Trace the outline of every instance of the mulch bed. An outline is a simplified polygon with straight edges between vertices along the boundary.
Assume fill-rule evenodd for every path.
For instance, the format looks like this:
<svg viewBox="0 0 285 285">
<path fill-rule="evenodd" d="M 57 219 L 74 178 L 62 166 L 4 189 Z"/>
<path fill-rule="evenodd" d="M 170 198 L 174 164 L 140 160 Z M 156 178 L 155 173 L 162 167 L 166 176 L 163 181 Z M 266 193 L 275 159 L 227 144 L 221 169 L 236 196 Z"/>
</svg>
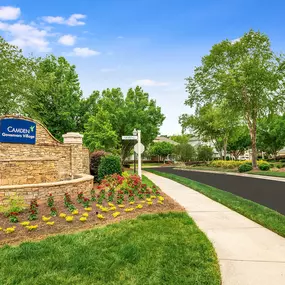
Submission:
<svg viewBox="0 0 285 285">
<path fill-rule="evenodd" d="M 135 207 L 140 201 L 136 196 L 135 200 L 135 204 L 130 206 L 128 202 L 124 203 L 125 207 L 123 208 L 119 208 L 114 201 L 113 203 L 117 208 L 115 211 L 103 212 L 96 206 L 96 202 L 91 202 L 92 211 L 88 212 L 89 216 L 86 222 L 81 222 L 79 219 L 83 213 L 86 213 L 82 205 L 76 201 L 76 196 L 71 198 L 79 212 L 78 216 L 73 214 L 74 218 L 73 222 L 68 222 L 63 218 L 58 217 L 60 213 L 64 213 L 71 217 L 72 215 L 64 206 L 63 198 L 60 200 L 55 201 L 55 206 L 58 211 L 58 216 L 52 218 L 49 220 L 55 222 L 53 226 L 46 225 L 46 222 L 42 221 L 42 215 L 49 217 L 50 209 L 47 205 L 46 201 L 39 203 L 39 212 L 38 219 L 30 222 L 30 225 L 38 225 L 38 229 L 33 231 L 29 231 L 23 226 L 19 222 L 28 221 L 28 209 L 18 215 L 19 223 L 14 223 L 9 222 L 9 219 L 2 214 L 0 214 L 0 227 L 4 229 L 15 226 L 15 232 L 8 234 L 3 231 L 0 231 L 0 246 L 7 245 L 15 245 L 27 241 L 36 241 L 41 240 L 51 235 L 72 233 L 117 222 L 128 219 L 133 219 L 142 214 L 167 212 L 172 211 L 184 211 L 184 208 L 162 192 L 164 199 L 163 205 L 157 203 L 157 199 L 153 199 L 153 205 L 143 204 L 143 209 L 136 209 Z M 96 212 L 105 215 L 103 221 L 96 216 Z M 125 208 L 130 208 L 135 208 L 135 210 L 131 212 L 124 212 Z M 119 216 L 115 218 L 111 214 L 115 212 L 120 212 Z M 102 205 L 110 208 L 105 200 Z"/>
</svg>

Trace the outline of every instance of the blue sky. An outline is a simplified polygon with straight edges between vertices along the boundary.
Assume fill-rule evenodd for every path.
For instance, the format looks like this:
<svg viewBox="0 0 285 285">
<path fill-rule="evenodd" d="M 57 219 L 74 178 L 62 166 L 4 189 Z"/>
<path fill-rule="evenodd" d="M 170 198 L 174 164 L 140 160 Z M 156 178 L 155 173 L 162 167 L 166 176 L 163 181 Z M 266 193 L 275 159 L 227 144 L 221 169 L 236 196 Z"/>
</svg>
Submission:
<svg viewBox="0 0 285 285">
<path fill-rule="evenodd" d="M 266 1 L 258 0 L 221 1 L 159 0 L 56 0 L 0 0 L 0 33 L 6 40 L 22 47 L 25 53 L 32 53 L 43 56 L 47 53 L 66 56 L 70 62 L 76 65 L 84 96 L 89 96 L 93 90 L 101 90 L 106 88 L 121 87 L 124 92 L 134 85 L 139 84 L 149 93 L 150 97 L 155 99 L 167 117 L 161 129 L 161 134 L 178 134 L 181 130 L 177 120 L 180 114 L 194 112 L 188 107 L 184 106 L 184 102 L 187 97 L 185 90 L 185 78 L 193 74 L 194 67 L 199 65 L 202 56 L 208 53 L 212 45 L 224 39 L 233 40 L 240 37 L 251 28 L 265 32 L 270 38 L 275 52 L 284 52 L 285 36 L 285 19 L 284 15 L 285 1 Z"/>
</svg>

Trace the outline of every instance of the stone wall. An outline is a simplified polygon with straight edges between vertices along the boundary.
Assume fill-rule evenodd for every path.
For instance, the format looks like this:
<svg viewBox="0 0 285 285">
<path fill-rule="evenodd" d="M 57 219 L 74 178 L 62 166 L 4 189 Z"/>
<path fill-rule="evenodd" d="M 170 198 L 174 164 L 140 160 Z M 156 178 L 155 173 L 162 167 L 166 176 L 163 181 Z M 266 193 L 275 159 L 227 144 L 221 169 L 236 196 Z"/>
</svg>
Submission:
<svg viewBox="0 0 285 285">
<path fill-rule="evenodd" d="M 37 183 L 50 182 L 54 182 L 59 180 L 58 163 L 57 159 L 45 158 L 36 158 L 32 159 L 0 159 L 0 185 L 11 185 L 18 184 L 16 185 L 25 184 Z"/>
<path fill-rule="evenodd" d="M 0 143 L 0 160 L 14 160 L 41 159 L 43 160 L 47 157 L 56 161 L 58 174 L 57 173 L 57 178 L 61 180 L 71 177 L 73 175 L 84 173 L 89 175 L 89 152 L 87 148 L 82 147 L 82 139 L 80 144 L 77 142 L 76 144 L 70 143 L 62 143 L 55 139 L 45 127 L 40 123 L 29 118 L 14 116 L 0 116 L 0 120 L 4 118 L 13 118 L 22 119 L 35 122 L 36 124 L 36 145 L 24 144 Z M 27 170 L 21 174 L 24 175 L 29 176 L 29 183 L 33 183 L 44 182 L 44 176 L 40 182 L 38 178 L 33 179 L 32 181 L 31 176 L 37 177 L 42 172 L 38 170 L 38 165 L 34 164 L 30 165 L 27 161 Z M 9 183 L 18 184 L 19 178 L 15 176 L 9 178 Z M 5 175 L 5 185 L 7 178 Z M 51 178 L 46 178 L 47 182 Z M 24 166 L 20 169 L 24 170 Z M 2 184 L 0 179 L 0 186 Z M 13 183 L 13 177 L 15 178 Z"/>
<path fill-rule="evenodd" d="M 93 176 L 89 175 L 82 175 L 78 178 L 64 181 L 47 183 L 35 184 L 18 185 L 8 186 L 0 186 L 0 204 L 4 204 L 6 199 L 11 196 L 16 195 L 23 197 L 28 204 L 33 198 L 39 199 L 40 202 L 46 202 L 46 199 L 49 193 L 51 193 L 57 198 L 61 197 L 67 192 L 75 196 L 78 192 L 82 192 L 90 196 L 90 192 L 93 186 Z"/>
</svg>

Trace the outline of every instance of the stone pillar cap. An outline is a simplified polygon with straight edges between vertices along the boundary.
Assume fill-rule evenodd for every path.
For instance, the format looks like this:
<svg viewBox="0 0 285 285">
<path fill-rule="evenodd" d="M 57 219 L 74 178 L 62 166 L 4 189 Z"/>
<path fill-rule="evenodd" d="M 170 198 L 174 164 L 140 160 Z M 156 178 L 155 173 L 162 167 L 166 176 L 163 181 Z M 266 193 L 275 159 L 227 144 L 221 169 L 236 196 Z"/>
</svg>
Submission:
<svg viewBox="0 0 285 285">
<path fill-rule="evenodd" d="M 69 132 L 63 135 L 64 143 L 71 144 L 82 144 L 82 141 L 83 135 L 79 134 L 81 133 L 73 132 Z"/>
</svg>

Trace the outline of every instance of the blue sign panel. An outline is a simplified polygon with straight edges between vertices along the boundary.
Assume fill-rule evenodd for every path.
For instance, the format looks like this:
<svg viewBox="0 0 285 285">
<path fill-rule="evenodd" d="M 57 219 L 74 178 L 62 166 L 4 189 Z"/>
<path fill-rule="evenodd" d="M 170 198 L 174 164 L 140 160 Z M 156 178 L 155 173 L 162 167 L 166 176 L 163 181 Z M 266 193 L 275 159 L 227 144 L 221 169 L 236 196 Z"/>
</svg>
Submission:
<svg viewBox="0 0 285 285">
<path fill-rule="evenodd" d="M 35 144 L 36 142 L 36 124 L 33 122 L 21 119 L 17 119 L 9 118 L 5 119 L 5 118 L 0 120 L 0 143 L 8 143 L 29 144 Z"/>
</svg>

